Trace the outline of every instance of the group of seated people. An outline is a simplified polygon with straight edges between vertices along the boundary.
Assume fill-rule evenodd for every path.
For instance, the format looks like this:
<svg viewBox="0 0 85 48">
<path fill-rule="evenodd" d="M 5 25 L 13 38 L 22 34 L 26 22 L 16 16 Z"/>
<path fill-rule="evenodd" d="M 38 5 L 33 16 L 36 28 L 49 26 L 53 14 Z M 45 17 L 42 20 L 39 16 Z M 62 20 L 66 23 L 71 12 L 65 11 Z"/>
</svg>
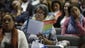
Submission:
<svg viewBox="0 0 85 48">
<path fill-rule="evenodd" d="M 67 36 L 80 37 L 80 38 L 81 44 L 80 42 L 79 48 L 84 48 L 85 46 L 85 19 L 84 14 L 83 14 L 80 6 L 78 5 L 71 4 L 73 3 L 68 0 L 65 1 L 63 5 L 61 4 L 62 2 L 56 0 L 52 0 L 50 4 L 52 5 L 48 6 L 48 4 L 42 1 L 42 2 L 36 4 L 38 5 L 33 5 L 27 0 L 14 0 L 12 4 L 13 8 L 12 6 L 11 11 L 9 9 L 3 8 L 5 7 L 0 8 L 0 48 L 29 48 L 29 44 L 32 44 L 32 42 L 38 39 L 39 40 L 41 41 L 39 42 L 45 45 L 54 45 L 56 46 L 59 41 L 58 40 L 56 34 L 57 33 L 55 29 L 56 28 L 61 28 L 61 35 Z M 44 34 L 40 32 L 41 33 L 35 34 L 31 34 L 27 32 L 30 32 L 26 30 L 30 27 L 26 25 L 30 24 L 29 23 L 29 21 L 30 19 L 42 22 L 46 21 L 47 19 L 52 20 L 51 23 L 52 23 L 52 27 L 48 34 Z M 21 25 L 22 27 L 19 29 L 16 28 L 17 25 Z M 2 4 L 1 2 L 0 4 Z M 35 28 L 37 28 L 36 26 Z M 13 6 L 14 5 L 16 6 Z"/>
</svg>

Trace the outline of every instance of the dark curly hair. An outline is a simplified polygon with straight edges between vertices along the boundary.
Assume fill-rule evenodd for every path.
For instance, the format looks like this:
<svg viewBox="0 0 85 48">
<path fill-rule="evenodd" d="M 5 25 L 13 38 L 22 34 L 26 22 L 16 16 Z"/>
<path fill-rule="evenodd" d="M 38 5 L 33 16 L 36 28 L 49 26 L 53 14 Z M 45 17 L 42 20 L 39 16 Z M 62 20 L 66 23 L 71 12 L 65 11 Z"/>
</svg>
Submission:
<svg viewBox="0 0 85 48">
<path fill-rule="evenodd" d="M 53 6 L 56 2 L 57 3 L 60 5 L 60 11 L 62 8 L 62 6 L 60 2 L 55 0 L 53 2 L 52 0 L 51 7 L 52 11 L 55 11 L 53 10 Z"/>
</svg>

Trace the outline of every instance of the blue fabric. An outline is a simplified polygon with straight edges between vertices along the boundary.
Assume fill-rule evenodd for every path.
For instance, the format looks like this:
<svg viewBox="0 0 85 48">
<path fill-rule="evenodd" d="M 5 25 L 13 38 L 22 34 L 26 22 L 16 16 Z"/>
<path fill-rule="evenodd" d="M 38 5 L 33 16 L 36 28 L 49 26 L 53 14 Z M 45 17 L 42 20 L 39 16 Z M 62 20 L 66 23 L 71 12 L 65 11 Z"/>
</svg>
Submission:
<svg viewBox="0 0 85 48">
<path fill-rule="evenodd" d="M 23 28 L 20 29 L 24 32 L 24 33 L 26 36 L 28 42 L 29 42 L 28 38 L 30 34 L 27 32 L 28 25 L 29 21 L 29 19 L 27 19 L 26 22 L 27 23 L 22 26 Z"/>
<path fill-rule="evenodd" d="M 19 22 L 25 22 L 28 18 L 29 20 L 30 15 L 29 17 L 29 12 L 23 12 L 21 15 L 16 17 L 16 21 Z"/>
<path fill-rule="evenodd" d="M 23 24 L 25 25 L 21 27 L 24 27 L 20 29 L 25 33 L 25 35 L 28 37 L 30 35 L 27 31 L 28 27 L 29 19 L 28 18 L 25 22 L 27 23 Z"/>
<path fill-rule="evenodd" d="M 68 24 L 66 33 L 69 34 L 79 34 L 79 32 L 75 23 L 75 20 L 73 16 L 70 16 L 70 20 Z M 80 15 L 80 22 L 82 26 L 83 24 L 83 17 L 84 16 Z"/>
</svg>

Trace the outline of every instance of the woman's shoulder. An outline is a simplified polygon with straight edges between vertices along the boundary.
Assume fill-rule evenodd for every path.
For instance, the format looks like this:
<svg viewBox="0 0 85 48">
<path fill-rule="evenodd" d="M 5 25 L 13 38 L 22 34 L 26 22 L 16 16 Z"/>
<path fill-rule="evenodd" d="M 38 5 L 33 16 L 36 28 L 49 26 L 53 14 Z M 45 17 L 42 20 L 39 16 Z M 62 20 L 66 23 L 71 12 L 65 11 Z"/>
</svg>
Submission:
<svg viewBox="0 0 85 48">
<path fill-rule="evenodd" d="M 83 19 L 84 25 L 85 23 L 85 16 Z"/>
<path fill-rule="evenodd" d="M 18 34 L 18 36 L 24 36 L 25 35 L 24 32 L 18 29 L 17 28 Z"/>
<path fill-rule="evenodd" d="M 67 22 L 69 22 L 70 18 L 71 17 L 66 17 L 64 23 Z"/>
<path fill-rule="evenodd" d="M 83 19 L 85 22 L 85 17 Z"/>
<path fill-rule="evenodd" d="M 66 20 L 70 20 L 70 17 L 66 17 Z"/>
</svg>

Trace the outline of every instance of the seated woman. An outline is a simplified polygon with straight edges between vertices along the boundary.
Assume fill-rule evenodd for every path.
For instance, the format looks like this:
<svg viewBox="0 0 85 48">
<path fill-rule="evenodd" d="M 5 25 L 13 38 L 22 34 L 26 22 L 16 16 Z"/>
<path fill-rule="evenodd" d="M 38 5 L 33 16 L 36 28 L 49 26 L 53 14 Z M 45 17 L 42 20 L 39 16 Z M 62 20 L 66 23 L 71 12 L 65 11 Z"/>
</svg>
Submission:
<svg viewBox="0 0 85 48">
<path fill-rule="evenodd" d="M 14 17 L 10 14 L 8 14 L 4 15 L 4 17 L 2 19 L 2 31 L 0 28 L 0 48 L 29 48 L 28 45 L 25 35 L 23 32 L 15 28 L 15 21 Z"/>
<path fill-rule="evenodd" d="M 72 6 L 70 9 L 70 14 L 71 12 L 70 17 L 67 17 L 64 23 L 64 25 L 63 23 L 61 27 L 62 29 L 61 34 L 67 36 L 80 37 L 80 39 L 82 35 L 82 37 L 85 36 L 85 20 L 84 16 L 80 13 L 80 9 L 76 6 Z"/>
<path fill-rule="evenodd" d="M 70 13 L 70 17 L 69 17 L 65 20 L 64 25 L 63 23 L 61 27 L 62 29 L 61 34 L 64 35 L 74 35 L 78 36 L 83 35 L 85 34 L 85 19 L 83 15 L 82 17 L 82 13 L 81 15 L 79 8 L 75 6 L 72 6 L 70 9 L 71 13 L 70 11 L 71 15 Z"/>
<path fill-rule="evenodd" d="M 59 28 L 60 28 L 61 25 L 60 24 L 61 21 L 64 16 L 63 15 L 62 6 L 60 2 L 55 0 L 53 2 L 52 0 L 51 7 L 52 12 L 51 13 L 55 16 L 55 20 L 54 27 Z"/>
<path fill-rule="evenodd" d="M 39 5 L 35 8 L 34 13 L 32 19 L 37 20 L 43 22 L 47 17 L 48 13 L 48 9 L 46 5 L 41 4 Z M 41 37 L 43 39 L 43 43 L 46 44 L 50 45 L 48 44 L 52 45 L 56 44 L 57 40 L 55 28 L 53 26 L 52 29 L 49 34 L 50 35 L 45 35 L 41 33 L 38 34 L 38 36 L 41 40 Z M 28 38 L 30 38 L 28 37 L 29 35 L 28 36 L 26 34 L 27 38 Z M 30 33 L 30 37 L 32 35 Z M 29 40 L 30 40 L 30 39 L 27 39 Z M 25 33 L 26 33 L 26 32 L 25 31 Z M 42 36 L 43 35 L 45 36 Z"/>
<path fill-rule="evenodd" d="M 68 1 L 67 0 L 64 4 L 63 11 L 64 9 L 64 17 L 61 21 L 60 24 L 62 25 L 67 17 L 69 17 L 69 12 L 68 11 L 69 9 L 68 8 L 70 7 L 71 3 Z"/>
</svg>

